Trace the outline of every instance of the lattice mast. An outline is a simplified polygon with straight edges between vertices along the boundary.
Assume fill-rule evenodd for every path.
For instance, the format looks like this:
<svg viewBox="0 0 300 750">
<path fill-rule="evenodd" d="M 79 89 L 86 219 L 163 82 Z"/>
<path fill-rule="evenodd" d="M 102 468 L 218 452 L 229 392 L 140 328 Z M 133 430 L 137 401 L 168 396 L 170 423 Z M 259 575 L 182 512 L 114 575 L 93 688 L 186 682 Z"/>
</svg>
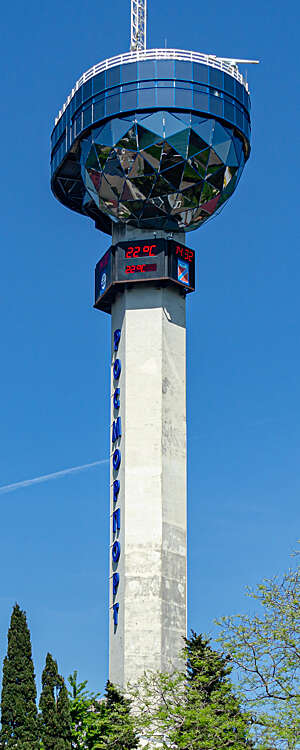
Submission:
<svg viewBox="0 0 300 750">
<path fill-rule="evenodd" d="M 147 0 L 131 0 L 131 45 L 130 47 L 131 51 L 140 50 L 146 50 L 146 38 L 147 16 Z"/>
</svg>

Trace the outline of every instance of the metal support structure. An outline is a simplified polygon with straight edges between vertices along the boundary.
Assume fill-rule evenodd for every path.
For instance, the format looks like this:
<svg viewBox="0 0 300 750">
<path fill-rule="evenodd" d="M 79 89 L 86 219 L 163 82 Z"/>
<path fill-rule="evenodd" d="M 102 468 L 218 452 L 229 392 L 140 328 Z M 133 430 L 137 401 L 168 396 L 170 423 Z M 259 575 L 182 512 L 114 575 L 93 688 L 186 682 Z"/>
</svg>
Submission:
<svg viewBox="0 0 300 750">
<path fill-rule="evenodd" d="M 131 0 L 131 45 L 130 47 L 131 51 L 142 50 L 146 50 L 146 38 L 147 16 L 147 0 Z"/>
</svg>

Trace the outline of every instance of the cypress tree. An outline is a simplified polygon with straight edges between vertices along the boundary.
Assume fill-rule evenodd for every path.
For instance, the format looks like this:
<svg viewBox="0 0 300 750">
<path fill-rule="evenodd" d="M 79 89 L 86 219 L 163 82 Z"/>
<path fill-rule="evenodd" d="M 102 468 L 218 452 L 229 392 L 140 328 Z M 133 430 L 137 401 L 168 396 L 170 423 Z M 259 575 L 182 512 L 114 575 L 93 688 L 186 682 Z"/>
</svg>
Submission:
<svg viewBox="0 0 300 750">
<path fill-rule="evenodd" d="M 46 662 L 42 677 L 42 690 L 39 705 L 41 714 L 40 715 L 41 736 L 43 745 L 43 750 L 71 750 L 71 723 L 69 701 L 67 691 L 63 679 L 58 672 L 57 663 L 49 652 L 46 658 Z"/>
<path fill-rule="evenodd" d="M 27 624 L 26 613 L 16 604 L 13 609 L 8 634 L 8 646 L 7 655 L 4 660 L 1 705 L 1 719 L 0 746 L 1 750 L 8 750 L 12 748 L 16 750 L 38 750 L 39 744 L 38 720 L 37 715 L 35 679 L 30 637 L 30 632 Z"/>
</svg>

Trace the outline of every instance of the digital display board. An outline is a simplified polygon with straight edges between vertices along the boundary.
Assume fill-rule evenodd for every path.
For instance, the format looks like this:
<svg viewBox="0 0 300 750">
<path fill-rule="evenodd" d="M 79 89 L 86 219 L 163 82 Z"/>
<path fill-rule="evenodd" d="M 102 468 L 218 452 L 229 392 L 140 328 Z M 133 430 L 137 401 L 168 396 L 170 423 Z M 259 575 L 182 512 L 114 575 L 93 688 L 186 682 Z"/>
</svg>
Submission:
<svg viewBox="0 0 300 750">
<path fill-rule="evenodd" d="M 173 239 L 161 238 L 153 238 L 128 242 L 121 242 L 111 247 L 96 265 L 95 276 L 95 307 L 109 312 L 116 292 L 124 285 L 141 282 L 150 282 L 165 286 L 172 283 L 179 285 L 186 294 L 195 290 L 195 252 L 191 249 Z"/>
</svg>

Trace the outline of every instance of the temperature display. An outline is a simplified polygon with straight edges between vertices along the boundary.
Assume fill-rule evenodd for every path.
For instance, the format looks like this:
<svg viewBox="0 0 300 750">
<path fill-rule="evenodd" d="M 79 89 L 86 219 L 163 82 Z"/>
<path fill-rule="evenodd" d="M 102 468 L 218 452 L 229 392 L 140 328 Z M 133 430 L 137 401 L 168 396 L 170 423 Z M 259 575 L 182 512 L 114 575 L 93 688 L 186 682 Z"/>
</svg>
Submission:
<svg viewBox="0 0 300 750">
<path fill-rule="evenodd" d="M 154 257 L 159 251 L 157 244 L 142 244 L 129 246 L 125 249 L 125 258 L 129 258 L 149 256 Z"/>
<path fill-rule="evenodd" d="M 157 264 L 140 264 L 138 265 L 127 265 L 125 269 L 126 274 L 134 273 L 138 273 L 153 272 L 157 270 Z"/>
</svg>

